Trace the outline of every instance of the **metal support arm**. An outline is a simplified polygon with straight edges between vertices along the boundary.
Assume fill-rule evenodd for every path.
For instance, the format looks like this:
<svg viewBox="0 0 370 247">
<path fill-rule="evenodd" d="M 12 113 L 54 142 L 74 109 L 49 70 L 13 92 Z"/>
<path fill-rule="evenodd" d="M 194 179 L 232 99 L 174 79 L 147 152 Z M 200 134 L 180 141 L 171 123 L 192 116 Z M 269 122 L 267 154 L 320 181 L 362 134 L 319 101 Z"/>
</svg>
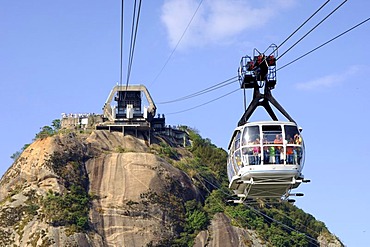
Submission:
<svg viewBox="0 0 370 247">
<path fill-rule="evenodd" d="M 278 121 L 278 119 L 276 115 L 272 109 L 269 103 L 270 103 L 278 110 L 290 121 L 296 123 L 293 119 L 284 109 L 277 101 L 272 95 L 271 90 L 269 87 L 265 86 L 264 91 L 264 94 L 260 93 L 259 87 L 256 83 L 254 87 L 253 98 L 251 102 L 238 123 L 238 126 L 241 126 L 248 122 L 249 119 L 258 106 L 263 106 L 270 116 L 274 121 Z M 265 85 L 266 85 L 267 81 L 266 80 Z"/>
</svg>

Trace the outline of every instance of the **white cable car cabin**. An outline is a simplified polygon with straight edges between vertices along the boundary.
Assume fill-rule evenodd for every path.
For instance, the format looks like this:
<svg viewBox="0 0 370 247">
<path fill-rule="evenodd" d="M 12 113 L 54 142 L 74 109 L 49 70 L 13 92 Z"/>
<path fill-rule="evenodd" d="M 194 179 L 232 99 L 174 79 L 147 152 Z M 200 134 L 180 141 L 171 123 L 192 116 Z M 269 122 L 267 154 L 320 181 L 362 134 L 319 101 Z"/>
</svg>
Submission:
<svg viewBox="0 0 370 247">
<path fill-rule="evenodd" d="M 299 130 L 296 124 L 291 122 L 273 121 L 266 121 L 262 122 L 252 122 L 236 128 L 233 134 L 229 147 L 228 167 L 229 188 L 233 190 L 236 195 L 242 199 L 246 197 L 251 198 L 287 198 L 290 194 L 290 190 L 298 187 L 303 180 L 303 176 L 301 173 L 304 164 L 305 154 L 304 144 Z"/>
<path fill-rule="evenodd" d="M 246 56 L 242 58 L 239 73 L 239 78 L 242 89 L 253 89 L 253 98 L 234 131 L 228 147 L 229 153 L 228 152 L 227 170 L 229 181 L 229 186 L 239 198 L 236 202 L 242 202 L 247 199 L 266 198 L 275 198 L 287 200 L 289 196 L 303 196 L 302 192 L 292 194 L 291 190 L 296 188 L 303 182 L 309 182 L 309 180 L 305 180 L 302 173 L 305 157 L 305 149 L 303 140 L 301 134 L 301 130 L 296 123 L 276 100 L 272 95 L 271 90 L 276 86 L 276 66 L 275 59 L 277 56 L 276 45 L 269 46 L 274 50 L 268 57 L 261 53 L 253 58 Z M 273 121 L 247 122 L 254 111 L 259 106 L 263 106 Z M 284 115 L 289 121 L 279 121 L 269 103 L 270 103 Z M 264 88 L 263 93 L 259 92 L 261 88 Z"/>
</svg>

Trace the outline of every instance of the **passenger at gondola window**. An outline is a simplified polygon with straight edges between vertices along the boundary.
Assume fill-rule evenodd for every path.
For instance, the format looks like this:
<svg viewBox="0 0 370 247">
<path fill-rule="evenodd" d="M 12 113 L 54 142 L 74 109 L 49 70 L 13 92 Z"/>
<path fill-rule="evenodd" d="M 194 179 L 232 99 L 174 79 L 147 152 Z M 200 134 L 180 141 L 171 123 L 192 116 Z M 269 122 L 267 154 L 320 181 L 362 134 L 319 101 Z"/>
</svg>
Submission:
<svg viewBox="0 0 370 247">
<path fill-rule="evenodd" d="M 298 156 L 297 147 L 294 147 L 293 152 L 293 164 L 297 165 L 298 163 Z"/>
<path fill-rule="evenodd" d="M 280 164 L 281 163 L 280 161 L 281 157 L 282 147 L 283 142 L 281 136 L 282 135 L 277 134 L 274 141 L 274 144 L 279 144 L 275 146 L 275 156 L 276 154 L 275 160 L 276 164 Z"/>
<path fill-rule="evenodd" d="M 268 164 L 269 162 L 269 147 L 267 146 L 268 142 L 266 137 L 264 135 L 263 142 L 263 160 L 264 164 Z"/>
<path fill-rule="evenodd" d="M 253 147 L 248 147 L 248 160 L 249 164 L 254 165 L 255 163 L 255 161 L 253 153 Z"/>
<path fill-rule="evenodd" d="M 302 139 L 300 135 L 296 134 L 295 133 L 294 140 L 295 144 L 301 145 L 302 141 Z"/>
<path fill-rule="evenodd" d="M 273 146 L 269 146 L 268 150 L 269 154 L 269 163 L 271 164 L 275 164 L 276 160 L 275 153 L 275 147 Z"/>
<path fill-rule="evenodd" d="M 295 143 L 294 142 L 293 138 L 288 135 L 287 140 L 288 138 L 288 144 L 286 148 L 287 158 L 287 163 L 289 164 L 293 164 L 293 146 L 291 146 Z"/>
<path fill-rule="evenodd" d="M 254 143 L 255 146 L 253 148 L 253 154 L 254 160 L 254 164 L 259 165 L 261 162 L 261 149 L 259 145 L 260 145 L 260 141 L 257 137 Z"/>
<path fill-rule="evenodd" d="M 301 148 L 299 147 L 295 147 L 293 151 L 293 154 L 294 164 L 300 164 L 301 154 L 302 156 L 301 152 Z M 302 143 L 302 139 L 300 135 L 298 134 L 297 133 L 294 137 L 294 143 L 297 145 L 301 145 Z"/>
</svg>

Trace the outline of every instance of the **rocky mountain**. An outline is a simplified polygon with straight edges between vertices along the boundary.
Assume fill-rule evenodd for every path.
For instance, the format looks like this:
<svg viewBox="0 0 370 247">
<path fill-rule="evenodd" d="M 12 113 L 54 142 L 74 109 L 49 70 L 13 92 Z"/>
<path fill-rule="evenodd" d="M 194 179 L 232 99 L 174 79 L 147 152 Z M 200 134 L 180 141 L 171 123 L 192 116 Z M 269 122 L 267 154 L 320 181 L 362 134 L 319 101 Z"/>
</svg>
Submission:
<svg viewBox="0 0 370 247">
<path fill-rule="evenodd" d="M 226 153 L 194 132 L 190 133 L 192 146 L 186 148 L 177 146 L 166 138 L 159 136 L 153 137 L 151 144 L 139 137 L 125 136 L 121 133 L 102 130 L 96 130 L 89 133 L 78 133 L 69 131 L 39 138 L 26 148 L 0 180 L 0 246 L 200 246 L 343 246 L 341 242 L 326 229 L 325 225 L 299 209 L 287 203 L 271 204 L 265 202 L 248 206 L 227 204 L 227 184 L 225 172 Z"/>
</svg>

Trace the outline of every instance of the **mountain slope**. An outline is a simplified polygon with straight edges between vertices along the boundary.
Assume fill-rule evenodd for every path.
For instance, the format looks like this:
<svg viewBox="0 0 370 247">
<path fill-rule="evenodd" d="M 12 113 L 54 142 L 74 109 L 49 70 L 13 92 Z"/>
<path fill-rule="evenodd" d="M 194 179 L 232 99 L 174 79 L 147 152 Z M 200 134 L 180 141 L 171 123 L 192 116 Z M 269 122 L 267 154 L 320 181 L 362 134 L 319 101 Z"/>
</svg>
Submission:
<svg viewBox="0 0 370 247">
<path fill-rule="evenodd" d="M 0 180 L 0 246 L 178 246 L 265 246 L 276 245 L 273 228 L 279 228 L 278 224 L 267 221 L 250 208 L 240 205 L 226 205 L 225 180 L 224 164 L 227 154 L 191 130 L 192 148 L 181 148 L 165 141 L 162 137 L 153 138 L 154 144 L 150 145 L 141 139 L 115 132 L 95 131 L 89 134 L 63 133 L 37 140 L 28 146 Z M 322 223 L 317 229 L 321 229 L 321 233 L 306 233 L 321 241 L 307 241 L 303 234 L 293 239 L 299 239 L 306 246 L 342 246 L 336 237 L 332 236 Z M 265 206 L 255 209 L 275 217 L 271 210 L 293 212 L 292 205 L 270 208 Z M 303 211 L 296 215 L 298 219 Z M 300 232 L 306 230 L 301 227 Z"/>
</svg>

